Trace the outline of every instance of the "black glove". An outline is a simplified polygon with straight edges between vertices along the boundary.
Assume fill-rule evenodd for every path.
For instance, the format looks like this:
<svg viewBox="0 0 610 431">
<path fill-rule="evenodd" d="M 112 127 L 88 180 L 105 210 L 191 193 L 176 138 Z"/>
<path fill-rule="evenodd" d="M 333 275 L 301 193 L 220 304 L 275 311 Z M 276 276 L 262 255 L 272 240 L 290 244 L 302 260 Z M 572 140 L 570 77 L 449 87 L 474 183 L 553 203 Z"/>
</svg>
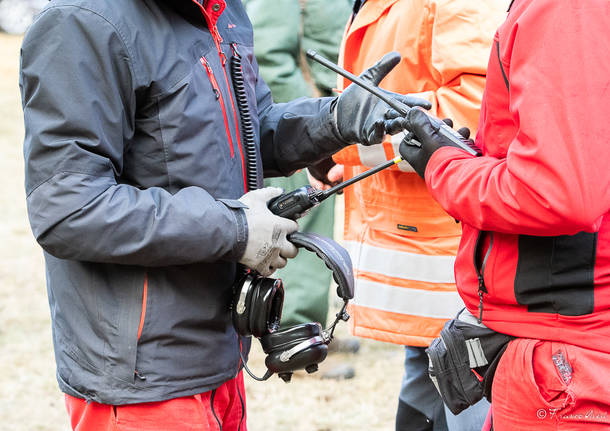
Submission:
<svg viewBox="0 0 610 431">
<path fill-rule="evenodd" d="M 312 177 L 326 185 L 333 186 L 337 184 L 332 182 L 328 178 L 328 174 L 331 168 L 333 168 L 336 164 L 331 156 L 320 161 L 308 166 L 307 169 Z"/>
<path fill-rule="evenodd" d="M 372 145 L 381 143 L 386 134 L 385 123 L 385 114 L 390 108 L 387 104 L 371 93 L 356 84 L 350 84 L 337 99 L 334 108 L 335 124 L 342 139 L 351 144 L 359 143 L 365 145 Z M 389 52 L 381 60 L 360 75 L 362 79 L 376 86 L 380 83 L 383 79 L 400 61 L 400 54 L 396 52 Z M 382 90 L 386 94 L 409 107 L 418 106 L 428 109 L 432 106 L 427 100 Z"/>
<path fill-rule="evenodd" d="M 402 141 L 399 147 L 400 154 L 413 168 L 424 179 L 426 167 L 430 158 L 435 151 L 444 146 L 460 147 L 444 136 L 438 133 L 439 127 L 427 114 L 417 108 L 409 111 L 406 118 L 397 118 L 390 121 L 386 126 L 390 129 L 396 130 L 400 128 L 398 125 L 409 132 Z M 468 139 L 471 131 L 465 127 L 457 131 L 464 139 Z M 449 118 L 442 121 L 450 127 L 454 124 Z"/>
</svg>

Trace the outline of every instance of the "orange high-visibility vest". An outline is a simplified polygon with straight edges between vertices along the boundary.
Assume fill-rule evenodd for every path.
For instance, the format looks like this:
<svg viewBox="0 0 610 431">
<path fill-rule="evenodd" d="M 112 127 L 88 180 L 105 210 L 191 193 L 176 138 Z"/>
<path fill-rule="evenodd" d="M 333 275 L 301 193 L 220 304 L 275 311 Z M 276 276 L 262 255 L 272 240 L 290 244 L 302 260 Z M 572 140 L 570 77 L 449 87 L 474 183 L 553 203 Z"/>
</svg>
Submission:
<svg viewBox="0 0 610 431">
<path fill-rule="evenodd" d="M 445 321 L 453 317 L 464 306 L 456 291 L 453 268 L 461 231 L 460 225 L 443 210 L 430 196 L 423 181 L 405 161 L 396 166 L 376 174 L 345 189 L 345 224 L 344 239 L 353 261 L 356 277 L 355 297 L 350 306 L 351 326 L 354 335 L 411 346 L 427 346 L 439 333 Z M 346 70 L 359 74 L 389 51 L 398 51 L 402 57 L 401 62 L 381 83 L 381 87 L 398 93 L 410 93 L 428 99 L 433 106 L 430 112 L 440 118 L 451 117 L 456 127 L 468 126 L 475 134 L 485 80 L 486 68 L 495 29 L 505 18 L 507 2 L 495 0 L 367 0 L 347 28 L 343 40 L 339 61 Z M 334 155 L 335 162 L 345 165 L 344 179 L 350 178 L 373 166 L 398 155 L 398 146 L 404 134 L 400 133 L 379 145 L 367 147 L 355 144 Z M 337 88 L 342 91 L 350 82 L 340 77 Z"/>
</svg>

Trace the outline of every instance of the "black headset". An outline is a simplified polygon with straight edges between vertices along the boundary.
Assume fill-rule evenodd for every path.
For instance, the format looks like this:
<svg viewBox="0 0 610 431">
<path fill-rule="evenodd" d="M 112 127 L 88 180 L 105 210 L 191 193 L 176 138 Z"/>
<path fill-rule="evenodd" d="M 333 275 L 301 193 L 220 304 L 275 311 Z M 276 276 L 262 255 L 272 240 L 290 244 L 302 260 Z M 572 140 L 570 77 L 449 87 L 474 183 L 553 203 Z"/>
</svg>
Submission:
<svg viewBox="0 0 610 431">
<path fill-rule="evenodd" d="M 316 234 L 295 232 L 287 238 L 298 247 L 302 247 L 315 253 L 333 273 L 333 277 L 337 283 L 337 293 L 344 301 L 343 307 L 330 327 L 324 330 L 319 323 L 308 323 L 280 329 L 280 322 L 284 296 L 283 284 L 280 279 L 266 278 L 251 270 L 242 275 L 234 285 L 232 312 L 233 325 L 238 333 L 243 336 L 252 335 L 260 339 L 264 351 L 267 355 L 265 362 L 267 369 L 264 377 L 260 378 L 251 373 L 240 349 L 240 353 L 244 367 L 250 376 L 257 380 L 267 380 L 273 373 L 277 373 L 285 382 L 290 381 L 293 371 L 304 369 L 309 373 L 316 372 L 318 364 L 326 358 L 329 344 L 333 337 L 334 329 L 339 320 L 348 320 L 349 316 L 346 311 L 347 303 L 354 295 L 354 280 L 351 260 L 346 250 L 333 240 Z M 253 190 L 259 187 L 257 160 L 257 150 L 253 125 L 251 119 L 241 64 L 242 58 L 237 49 L 237 45 L 232 43 L 231 72 L 245 139 L 248 190 Z"/>
<path fill-rule="evenodd" d="M 232 308 L 232 318 L 235 329 L 242 336 L 252 335 L 260 340 L 263 350 L 267 355 L 265 362 L 267 370 L 262 378 L 257 377 L 250 372 L 242 355 L 244 367 L 250 376 L 257 380 L 266 380 L 275 373 L 286 382 L 290 381 L 293 371 L 304 369 L 309 373 L 317 371 L 319 363 L 326 358 L 329 344 L 332 340 L 335 327 L 340 320 L 348 320 L 349 316 L 346 311 L 347 303 L 354 296 L 354 281 L 351 260 L 346 250 L 333 240 L 316 234 L 296 232 L 290 235 L 288 239 L 299 248 L 303 247 L 315 253 L 333 273 L 333 277 L 337 283 L 337 293 L 344 303 L 333 324 L 326 330 L 317 322 L 301 324 L 280 329 L 280 324 L 284 295 L 284 288 L 281 279 L 263 277 L 253 271 L 247 272 L 238 279 L 234 287 L 234 296 Z"/>
</svg>

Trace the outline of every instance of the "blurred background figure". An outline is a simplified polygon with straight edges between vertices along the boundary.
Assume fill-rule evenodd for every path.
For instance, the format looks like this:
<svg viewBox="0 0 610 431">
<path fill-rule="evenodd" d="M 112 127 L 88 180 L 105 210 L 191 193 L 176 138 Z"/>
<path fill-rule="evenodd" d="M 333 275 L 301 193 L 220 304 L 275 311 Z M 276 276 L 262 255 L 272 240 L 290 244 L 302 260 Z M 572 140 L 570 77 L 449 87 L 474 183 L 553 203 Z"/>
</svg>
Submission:
<svg viewBox="0 0 610 431">
<path fill-rule="evenodd" d="M 32 22 L 34 17 L 49 0 L 0 0 L 0 31 L 11 34 L 23 34 Z"/>
<path fill-rule="evenodd" d="M 337 0 L 330 2 L 319 0 L 242 0 L 254 28 L 254 49 L 261 75 L 270 88 L 275 102 L 285 102 L 301 97 L 331 96 L 337 81 L 335 73 L 306 58 L 304 53 L 309 49 L 313 49 L 332 61 L 337 62 L 340 43 L 344 28 L 351 11 L 351 0 Z M 331 275 L 321 260 L 311 253 L 300 253 L 287 267 L 277 271 L 274 276 L 282 279 L 286 290 L 282 318 L 282 327 L 316 321 L 326 326 Z M 333 237 L 334 213 L 334 198 L 330 198 L 299 220 L 300 231 L 313 232 L 329 237 Z M 308 184 L 307 173 L 303 170 L 287 178 L 265 179 L 265 186 L 275 186 L 290 191 Z M 321 376 L 325 378 L 352 378 L 355 373 L 352 366 L 330 362 L 323 365 Z M 355 339 L 336 339 L 329 347 L 330 351 L 357 352 L 360 343 Z"/>
</svg>

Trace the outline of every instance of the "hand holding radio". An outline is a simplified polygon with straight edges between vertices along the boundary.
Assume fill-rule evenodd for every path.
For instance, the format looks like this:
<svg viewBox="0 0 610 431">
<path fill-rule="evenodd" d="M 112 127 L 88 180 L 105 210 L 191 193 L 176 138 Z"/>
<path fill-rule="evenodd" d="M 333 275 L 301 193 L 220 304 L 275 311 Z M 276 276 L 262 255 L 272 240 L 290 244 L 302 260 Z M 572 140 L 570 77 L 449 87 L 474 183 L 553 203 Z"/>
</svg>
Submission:
<svg viewBox="0 0 610 431">
<path fill-rule="evenodd" d="M 442 147 L 447 146 L 455 147 L 466 151 L 470 154 L 475 156 L 480 155 L 480 152 L 469 138 L 470 132 L 468 128 L 462 128 L 456 132 L 451 128 L 452 124 L 451 120 L 445 120 L 441 121 L 428 115 L 422 111 L 412 108 L 404 118 L 399 118 L 390 121 L 396 122 L 400 122 L 405 129 L 409 132 L 400 144 L 399 151 L 401 155 L 413 168 L 422 178 L 425 178 L 425 171 L 430 158 L 435 151 Z M 456 139 L 461 140 L 460 144 L 456 144 Z M 466 150 L 470 147 L 470 151 Z"/>
<path fill-rule="evenodd" d="M 422 101 L 426 103 L 412 103 L 408 101 L 423 100 L 412 96 L 404 96 L 389 92 L 373 85 L 371 79 L 363 79 L 369 70 L 360 76 L 356 76 L 326 59 L 313 50 L 307 50 L 307 57 L 319 63 L 342 76 L 348 79 L 364 90 L 384 101 L 392 110 L 386 109 L 385 114 L 386 118 L 392 118 L 391 115 L 395 112 L 394 117 L 407 117 L 410 112 L 414 111 L 420 113 L 424 113 L 416 107 L 422 107 L 428 109 L 431 105 L 426 101 Z M 460 148 L 472 155 L 477 156 L 481 155 L 480 150 L 470 141 L 447 125 L 440 120 L 425 114 L 429 123 L 435 126 L 437 134 L 443 137 L 446 144 Z M 392 61 L 396 63 L 400 58 L 399 53 L 387 53 L 379 63 L 370 69 L 375 69 L 379 64 Z M 399 132 L 401 127 L 392 127 L 391 122 L 385 121 L 383 129 L 388 133 L 393 134 Z M 399 121 L 394 124 L 394 126 L 403 124 Z M 417 145 L 416 141 L 412 141 L 412 145 Z M 386 74 L 395 66 L 390 67 Z"/>
<path fill-rule="evenodd" d="M 247 193 L 238 200 L 247 206 L 244 210 L 247 222 L 248 238 L 245 253 L 238 262 L 252 269 L 264 276 L 270 275 L 277 269 L 285 266 L 288 258 L 294 258 L 299 250 L 286 238 L 289 234 L 297 231 L 298 225 L 295 221 L 276 215 L 269 210 L 266 203 L 282 194 L 282 188 L 268 187 Z"/>
</svg>

